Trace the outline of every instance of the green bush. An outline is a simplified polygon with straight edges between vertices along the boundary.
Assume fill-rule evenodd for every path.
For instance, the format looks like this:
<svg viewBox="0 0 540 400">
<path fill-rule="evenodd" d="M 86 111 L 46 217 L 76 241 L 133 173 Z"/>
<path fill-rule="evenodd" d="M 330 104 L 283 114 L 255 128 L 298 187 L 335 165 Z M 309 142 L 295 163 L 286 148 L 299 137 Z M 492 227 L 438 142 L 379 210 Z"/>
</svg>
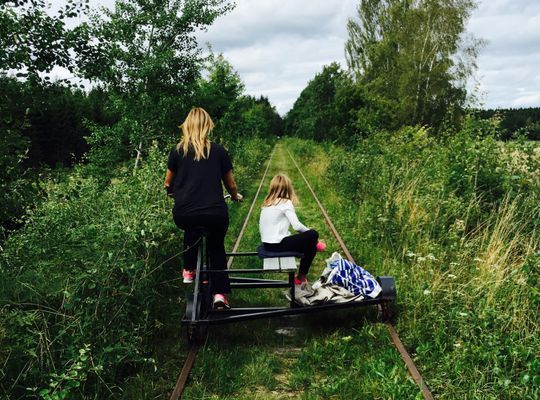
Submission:
<svg viewBox="0 0 540 400">
<path fill-rule="evenodd" d="M 295 139 L 287 142 L 304 163 L 304 168 L 353 255 L 376 274 L 396 276 L 400 303 L 397 327 L 433 392 L 441 398 L 467 398 L 474 399 L 497 398 L 535 398 L 538 394 L 538 363 L 535 358 L 539 334 L 535 316 L 539 313 L 537 282 L 540 269 L 538 250 L 540 246 L 540 154 L 534 144 L 521 140 L 505 143 L 496 140 L 497 122 L 468 119 L 461 130 L 433 138 L 423 127 L 405 127 L 396 132 L 379 132 L 348 147 Z"/>
<path fill-rule="evenodd" d="M 178 268 L 175 264 L 181 250 L 181 231 L 173 224 L 171 216 L 172 201 L 165 196 L 162 188 L 168 150 L 163 151 L 154 146 L 134 176 L 131 163 L 114 169 L 114 178 L 105 186 L 85 170 L 89 166 L 78 166 L 71 172 L 47 184 L 47 200 L 28 215 L 26 225 L 7 240 L 0 259 L 0 390 L 9 396 L 50 399 L 80 398 L 89 393 L 98 398 L 105 398 L 116 392 L 126 377 L 130 376 L 143 366 L 154 363 L 149 351 L 153 343 L 160 340 L 166 320 L 178 322 L 182 308 L 177 299 L 183 296 L 178 284 Z M 270 143 L 261 139 L 230 143 L 238 184 L 252 179 L 253 173 L 260 170 L 270 150 Z"/>
</svg>

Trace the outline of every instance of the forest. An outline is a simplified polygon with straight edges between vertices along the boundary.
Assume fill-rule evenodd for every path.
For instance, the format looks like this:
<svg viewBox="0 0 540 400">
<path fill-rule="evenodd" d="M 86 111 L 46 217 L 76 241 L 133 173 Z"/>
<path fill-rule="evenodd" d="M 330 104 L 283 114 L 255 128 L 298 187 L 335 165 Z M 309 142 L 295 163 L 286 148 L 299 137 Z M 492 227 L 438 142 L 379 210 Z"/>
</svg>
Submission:
<svg viewBox="0 0 540 400">
<path fill-rule="evenodd" d="M 464 35 L 466 24 L 477 4 L 470 0 L 359 0 L 357 14 L 347 21 L 346 66 L 335 62 L 324 66 L 308 83 L 285 116 L 280 115 L 267 97 L 248 95 L 241 76 L 224 56 L 197 42 L 196 34 L 236 8 L 231 0 L 116 0 L 114 8 L 91 8 L 86 1 L 68 0 L 52 14 L 45 0 L 7 0 L 0 5 L 0 399 L 163 399 L 170 391 L 187 347 L 179 325 L 187 288 L 180 283 L 179 267 L 182 233 L 171 220 L 172 203 L 162 188 L 168 152 L 180 139 L 179 125 L 192 106 L 204 107 L 216 123 L 211 139 L 224 145 L 231 155 L 238 184 L 246 198 L 253 197 L 273 147 L 277 155 L 269 170 L 289 174 L 298 188 L 301 218 L 326 233 L 303 184 L 286 159 L 286 149 L 296 156 L 355 256 L 379 274 L 396 276 L 400 298 L 395 325 L 437 399 L 533 399 L 540 396 L 539 327 L 540 209 L 540 108 L 486 110 L 470 104 L 465 82 L 474 72 L 483 41 Z M 203 358 L 195 368 L 186 399 L 318 398 L 421 398 L 400 360 L 368 312 L 357 326 L 338 320 L 331 330 L 311 321 L 300 322 L 308 332 L 283 342 L 268 335 L 264 324 L 228 328 L 204 349 Z M 231 246 L 250 205 L 229 205 L 231 221 L 226 245 Z M 244 245 L 250 251 L 260 242 L 253 220 Z M 54 67 L 66 68 L 74 78 L 53 81 L 49 76 Z M 285 347 L 299 352 L 292 361 L 277 350 Z M 309 278 L 315 280 L 324 263 L 321 258 Z M 215 360 L 228 360 L 237 367 L 232 371 Z M 238 302 L 261 300 L 256 293 Z M 280 303 L 277 295 L 266 300 Z"/>
</svg>

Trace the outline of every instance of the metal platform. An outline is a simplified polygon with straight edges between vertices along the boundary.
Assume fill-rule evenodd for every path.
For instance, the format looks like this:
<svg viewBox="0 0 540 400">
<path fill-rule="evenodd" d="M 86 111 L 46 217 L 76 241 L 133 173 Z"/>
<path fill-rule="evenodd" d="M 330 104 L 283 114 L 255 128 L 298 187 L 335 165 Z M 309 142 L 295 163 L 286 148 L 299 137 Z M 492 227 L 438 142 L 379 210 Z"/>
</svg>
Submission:
<svg viewBox="0 0 540 400">
<path fill-rule="evenodd" d="M 214 325 L 273 317 L 281 317 L 357 307 L 379 306 L 379 315 L 384 319 L 390 319 L 392 312 L 392 305 L 396 298 L 396 288 L 394 278 L 389 276 L 377 277 L 382 289 L 381 294 L 375 299 L 368 298 L 360 301 L 354 301 L 339 303 L 330 303 L 308 306 L 300 306 L 294 300 L 294 293 L 295 289 L 294 278 L 296 268 L 285 270 L 268 270 L 264 268 L 255 268 L 220 270 L 207 270 L 207 262 L 199 262 L 193 294 L 188 295 L 186 309 L 186 313 L 182 319 L 181 323 L 188 327 L 188 336 L 199 328 Z M 208 282 L 213 274 L 229 274 L 232 290 L 262 288 L 287 288 L 292 292 L 288 307 L 254 307 L 213 310 L 211 305 Z M 287 274 L 287 280 L 266 279 L 251 277 L 240 277 L 231 275 L 259 274 L 263 275 L 268 273 L 277 274 Z M 255 256 L 260 253 L 254 252 L 227 253 L 232 257 Z M 200 261 L 204 253 L 205 242 L 199 250 L 201 254 Z M 201 274 L 206 278 L 200 279 Z"/>
</svg>

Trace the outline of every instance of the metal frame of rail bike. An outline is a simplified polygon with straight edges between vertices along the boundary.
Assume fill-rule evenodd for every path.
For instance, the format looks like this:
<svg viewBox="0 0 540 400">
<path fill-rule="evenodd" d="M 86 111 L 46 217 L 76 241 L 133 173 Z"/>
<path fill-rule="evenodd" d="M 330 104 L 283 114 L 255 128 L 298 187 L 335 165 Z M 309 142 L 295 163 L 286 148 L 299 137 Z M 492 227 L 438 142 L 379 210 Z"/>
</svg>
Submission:
<svg viewBox="0 0 540 400">
<path fill-rule="evenodd" d="M 210 270 L 206 234 L 203 233 L 199 244 L 196 274 L 194 282 L 193 292 L 187 295 L 186 304 L 186 312 L 181 322 L 187 328 L 188 342 L 201 341 L 205 336 L 209 325 L 221 324 L 272 317 L 277 317 L 311 313 L 329 310 L 378 305 L 378 318 L 386 322 L 391 319 L 393 312 L 392 306 L 396 298 L 396 290 L 394 277 L 388 276 L 382 276 L 377 278 L 382 288 L 381 294 L 377 298 L 343 303 L 331 303 L 308 306 L 300 306 L 294 300 L 295 285 L 294 281 L 295 271 L 280 272 L 264 270 L 263 268 L 251 269 Z M 256 288 L 289 288 L 291 292 L 291 299 L 288 307 L 262 307 L 236 308 L 213 310 L 209 285 L 212 274 L 229 274 L 231 286 L 233 290 Z M 233 276 L 239 274 L 263 274 L 266 273 L 288 274 L 288 280 L 279 280 Z M 240 257 L 258 257 L 258 252 L 238 252 L 234 253 L 227 253 L 227 256 Z"/>
</svg>

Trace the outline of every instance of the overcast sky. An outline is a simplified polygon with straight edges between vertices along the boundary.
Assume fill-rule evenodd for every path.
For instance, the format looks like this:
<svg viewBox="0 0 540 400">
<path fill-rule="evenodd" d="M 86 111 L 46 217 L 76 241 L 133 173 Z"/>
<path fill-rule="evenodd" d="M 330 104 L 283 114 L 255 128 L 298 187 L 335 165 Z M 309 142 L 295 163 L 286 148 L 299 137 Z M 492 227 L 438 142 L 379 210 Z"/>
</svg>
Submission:
<svg viewBox="0 0 540 400">
<path fill-rule="evenodd" d="M 207 31 L 198 35 L 201 46 L 208 41 L 216 52 L 222 52 L 240 74 L 249 95 L 266 95 L 282 115 L 287 112 L 309 80 L 327 64 L 337 60 L 345 67 L 344 51 L 347 18 L 355 16 L 357 0 L 237 0 L 237 6 L 232 12 L 219 18 Z M 484 108 L 540 106 L 540 0 L 484 0 L 473 13 L 467 30 L 476 37 L 487 40 L 487 44 L 480 52 L 476 80 L 469 83 L 470 88 L 478 86 L 477 96 Z M 93 0 L 92 4 L 112 5 L 114 0 Z M 61 0 L 52 0 L 53 4 L 58 4 Z"/>
</svg>

